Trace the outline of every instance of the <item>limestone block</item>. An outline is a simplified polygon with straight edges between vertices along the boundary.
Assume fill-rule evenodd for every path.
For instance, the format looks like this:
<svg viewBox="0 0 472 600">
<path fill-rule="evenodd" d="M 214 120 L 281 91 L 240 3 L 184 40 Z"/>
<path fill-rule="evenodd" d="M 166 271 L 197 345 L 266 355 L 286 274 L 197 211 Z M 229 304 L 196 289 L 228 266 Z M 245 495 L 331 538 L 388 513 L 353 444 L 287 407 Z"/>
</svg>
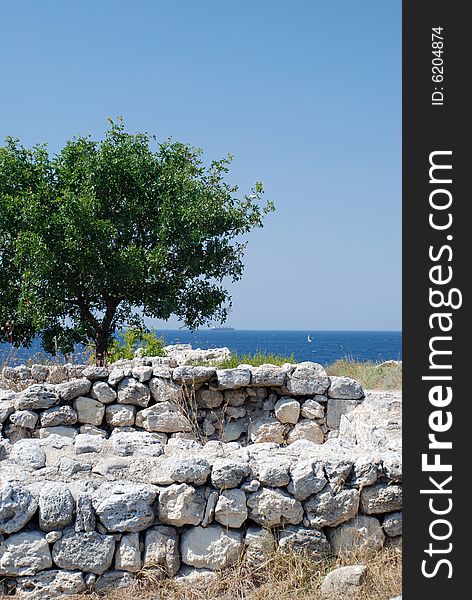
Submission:
<svg viewBox="0 0 472 600">
<path fill-rule="evenodd" d="M 263 488 L 248 496 L 247 505 L 249 509 L 249 518 L 259 525 L 266 527 L 272 527 L 277 525 L 290 524 L 297 524 L 301 522 L 303 518 L 303 508 L 300 502 L 287 494 L 277 489 L 271 489 Z"/>
<path fill-rule="evenodd" d="M 221 570 L 235 563 L 239 560 L 243 546 L 242 536 L 241 532 L 224 528 L 219 525 L 214 524 L 206 528 L 198 527 L 189 528 L 183 532 L 181 546 L 182 560 L 186 565 L 214 570 Z"/>
</svg>

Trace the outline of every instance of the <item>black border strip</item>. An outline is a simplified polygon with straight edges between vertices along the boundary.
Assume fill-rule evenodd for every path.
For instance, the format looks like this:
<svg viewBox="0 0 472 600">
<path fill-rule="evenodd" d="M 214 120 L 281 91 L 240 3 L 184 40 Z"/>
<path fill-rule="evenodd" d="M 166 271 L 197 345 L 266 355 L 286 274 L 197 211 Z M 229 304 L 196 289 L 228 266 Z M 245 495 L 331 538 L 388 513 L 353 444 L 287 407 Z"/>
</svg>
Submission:
<svg viewBox="0 0 472 600">
<path fill-rule="evenodd" d="M 404 600 L 429 599 L 459 598 L 468 597 L 469 546 L 472 530 L 470 514 L 470 476 L 467 465 L 472 453 L 471 385 L 469 375 L 472 370 L 470 343 L 471 335 L 468 288 L 469 284 L 472 229 L 468 219 L 471 205 L 469 151 L 471 103 L 467 91 L 470 78 L 468 64 L 471 25 L 465 14 L 468 3 L 423 0 L 403 2 L 403 328 L 404 400 L 403 404 L 404 458 L 404 507 L 403 514 Z M 441 304 L 441 292 L 457 306 L 462 296 L 462 307 L 432 306 L 432 302 Z M 428 448 L 431 434 L 445 445 L 438 449 Z M 452 471 L 432 471 L 434 460 Z M 438 168 L 429 173 L 432 162 L 452 169 Z M 440 28 L 437 39 L 432 37 L 433 28 Z M 450 227 L 438 229 L 451 219 Z M 447 315 L 441 318 L 432 316 L 439 313 Z M 443 42 L 435 47 L 432 41 Z M 445 354 L 434 353 L 444 349 Z"/>
</svg>

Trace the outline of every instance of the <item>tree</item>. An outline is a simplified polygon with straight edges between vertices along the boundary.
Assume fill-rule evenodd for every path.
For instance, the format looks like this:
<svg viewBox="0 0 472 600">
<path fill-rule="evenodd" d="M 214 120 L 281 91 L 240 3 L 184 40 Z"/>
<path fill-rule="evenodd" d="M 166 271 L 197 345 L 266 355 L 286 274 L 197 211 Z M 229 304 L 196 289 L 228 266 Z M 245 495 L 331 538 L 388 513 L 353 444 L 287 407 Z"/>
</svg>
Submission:
<svg viewBox="0 0 472 600">
<path fill-rule="evenodd" d="M 0 331 L 0 340 L 27 346 L 38 332 L 46 352 L 71 352 L 76 343 L 93 343 L 98 364 L 104 364 L 113 334 L 123 326 L 143 327 L 143 317 L 167 319 L 174 313 L 192 330 L 214 318 L 224 322 L 231 299 L 223 284 L 225 279 L 239 281 L 243 272 L 243 255 L 247 242 L 241 238 L 255 227 L 263 227 L 263 216 L 274 209 L 271 203 L 261 205 L 262 185 L 257 182 L 251 194 L 237 198 L 238 188 L 224 181 L 232 156 L 204 166 L 201 150 L 170 140 L 159 143 L 146 133 L 128 134 L 121 122 L 111 121 L 103 141 L 94 141 L 89 137 L 73 138 L 57 155 L 50 157 L 44 145 L 26 149 L 16 139 L 8 138 L 0 153 L 0 318 L 11 325 Z"/>
</svg>

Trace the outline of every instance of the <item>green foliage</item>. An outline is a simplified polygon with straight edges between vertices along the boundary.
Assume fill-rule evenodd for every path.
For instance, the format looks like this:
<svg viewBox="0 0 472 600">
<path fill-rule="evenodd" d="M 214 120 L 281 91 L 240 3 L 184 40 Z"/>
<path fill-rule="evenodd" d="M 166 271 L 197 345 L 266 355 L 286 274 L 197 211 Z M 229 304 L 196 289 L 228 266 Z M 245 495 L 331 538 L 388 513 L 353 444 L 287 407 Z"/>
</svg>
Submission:
<svg viewBox="0 0 472 600">
<path fill-rule="evenodd" d="M 259 351 L 253 354 L 242 354 L 232 353 L 228 359 L 217 363 L 218 368 L 224 369 L 237 367 L 242 364 L 248 364 L 256 367 L 265 364 L 272 364 L 277 366 L 281 366 L 285 363 L 295 363 L 296 361 L 293 354 L 289 356 L 279 355 Z M 200 364 L 208 364 L 208 362 L 203 362 Z"/>
<path fill-rule="evenodd" d="M 142 355 L 151 357 L 154 356 L 165 356 L 164 350 L 165 342 L 163 338 L 158 336 L 155 330 L 147 331 L 137 327 L 128 329 L 123 333 L 121 342 L 117 339 L 113 339 L 108 348 L 108 358 L 110 362 L 114 362 L 120 359 L 134 359 L 137 347 L 142 348 Z"/>
<path fill-rule="evenodd" d="M 141 346 L 143 349 L 143 356 L 151 357 L 160 356 L 165 356 L 164 348 L 165 346 L 165 341 L 162 337 L 158 337 L 155 330 L 150 330 L 152 331 L 142 333 Z"/>
<path fill-rule="evenodd" d="M 36 333 L 40 333 L 45 351 L 69 353 L 77 343 L 94 344 L 98 363 L 106 362 L 108 347 L 116 330 L 143 326 L 143 317 L 167 319 L 174 313 L 192 330 L 214 319 L 224 321 L 232 301 L 222 282 L 239 280 L 243 272 L 243 255 L 247 242 L 244 238 L 252 229 L 263 226 L 263 216 L 274 210 L 272 204 L 261 205 L 262 185 L 257 182 L 251 194 L 237 197 L 237 188 L 224 181 L 232 157 L 204 165 L 200 150 L 179 142 L 158 142 L 146 133 L 128 134 L 121 121 L 111 122 L 104 139 L 98 142 L 86 137 L 73 138 L 56 156 L 50 156 L 43 145 L 26 150 L 16 139 L 8 138 L 0 151 L 0 325 L 0 341 L 10 341 L 17 346 L 30 343 Z"/>
</svg>

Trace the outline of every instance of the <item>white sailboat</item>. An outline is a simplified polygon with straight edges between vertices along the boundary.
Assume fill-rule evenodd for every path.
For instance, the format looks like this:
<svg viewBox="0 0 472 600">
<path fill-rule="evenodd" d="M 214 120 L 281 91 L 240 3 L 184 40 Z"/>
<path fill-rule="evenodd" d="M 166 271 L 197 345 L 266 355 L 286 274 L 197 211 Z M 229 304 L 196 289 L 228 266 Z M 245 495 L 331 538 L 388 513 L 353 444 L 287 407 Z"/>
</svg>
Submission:
<svg viewBox="0 0 472 600">
<path fill-rule="evenodd" d="M 308 334 L 307 339 L 308 343 L 312 343 L 312 338 L 310 334 Z"/>
</svg>

